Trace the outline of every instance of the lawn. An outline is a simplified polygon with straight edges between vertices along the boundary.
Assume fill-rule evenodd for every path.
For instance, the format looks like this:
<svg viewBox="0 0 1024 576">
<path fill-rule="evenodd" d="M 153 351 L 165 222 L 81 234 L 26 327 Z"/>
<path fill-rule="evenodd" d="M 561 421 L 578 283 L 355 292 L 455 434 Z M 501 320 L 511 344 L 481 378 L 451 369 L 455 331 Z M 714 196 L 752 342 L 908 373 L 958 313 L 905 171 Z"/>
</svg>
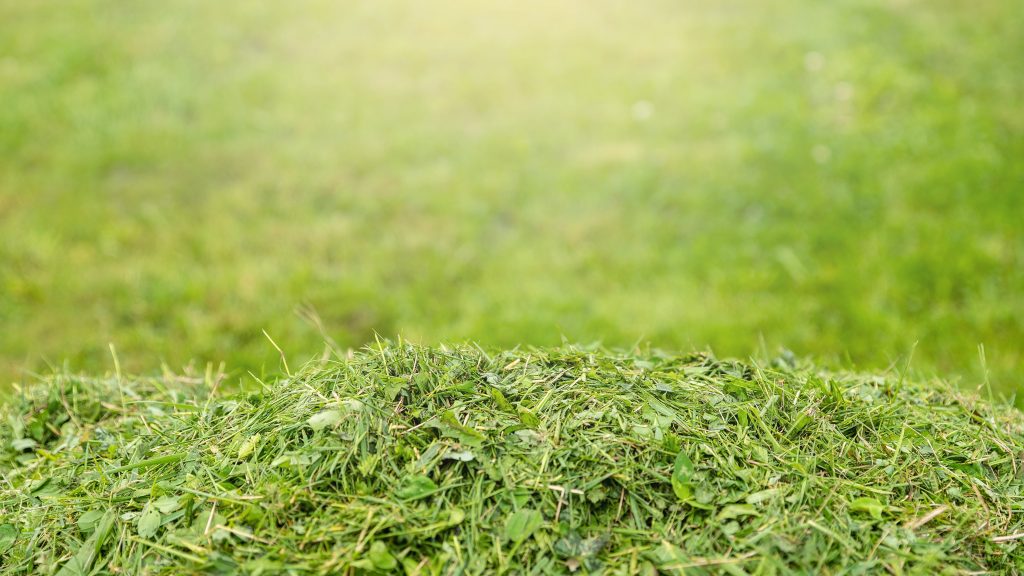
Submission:
<svg viewBox="0 0 1024 576">
<path fill-rule="evenodd" d="M 322 351 L 325 335 L 342 348 L 397 335 L 423 344 L 470 340 L 490 348 L 595 341 L 624 349 L 642 341 L 667 350 L 713 349 L 720 356 L 772 356 L 782 347 L 827 364 L 875 371 L 896 364 L 979 387 L 987 378 L 1001 394 L 1019 390 L 1024 359 L 1024 12 L 1018 0 L 740 1 L 295 2 L 183 1 L 168 3 L 0 0 L 0 376 L 6 386 L 58 365 L 98 374 L 113 370 L 112 343 L 123 371 L 150 373 L 223 362 L 231 373 L 274 374 L 282 367 L 264 329 L 296 365 Z"/>
</svg>

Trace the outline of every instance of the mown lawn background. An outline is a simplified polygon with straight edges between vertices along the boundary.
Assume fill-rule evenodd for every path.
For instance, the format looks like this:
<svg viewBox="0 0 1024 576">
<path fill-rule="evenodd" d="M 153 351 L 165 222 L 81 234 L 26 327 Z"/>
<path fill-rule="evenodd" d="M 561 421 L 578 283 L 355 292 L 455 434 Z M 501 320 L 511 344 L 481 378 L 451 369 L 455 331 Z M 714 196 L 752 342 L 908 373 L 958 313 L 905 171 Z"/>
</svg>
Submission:
<svg viewBox="0 0 1024 576">
<path fill-rule="evenodd" d="M 626 348 L 641 340 L 668 349 L 712 348 L 720 355 L 741 356 L 782 347 L 831 362 L 878 370 L 913 354 L 913 367 L 978 385 L 985 380 L 978 345 L 983 343 L 991 385 L 1007 394 L 1021 386 L 1024 298 L 1024 10 L 1018 0 L 723 1 L 307 2 L 180 1 L 171 3 L 0 1 L 0 374 L 5 385 L 66 361 L 73 370 L 109 371 L 111 342 L 127 372 L 224 361 L 229 370 L 276 371 L 279 362 L 265 329 L 295 363 L 322 350 L 324 332 L 342 347 L 364 344 L 377 333 L 424 343 L 471 339 L 486 346 L 547 345 L 566 339 Z"/>
</svg>

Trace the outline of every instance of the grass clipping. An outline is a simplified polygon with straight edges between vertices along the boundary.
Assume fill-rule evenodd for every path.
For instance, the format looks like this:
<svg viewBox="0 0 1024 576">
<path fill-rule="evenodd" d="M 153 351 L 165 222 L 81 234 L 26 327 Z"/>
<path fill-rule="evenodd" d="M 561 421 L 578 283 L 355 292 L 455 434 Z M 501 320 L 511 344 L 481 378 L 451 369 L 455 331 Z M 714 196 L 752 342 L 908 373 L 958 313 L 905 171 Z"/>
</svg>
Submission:
<svg viewBox="0 0 1024 576">
<path fill-rule="evenodd" d="M 895 377 L 826 373 L 780 360 L 767 367 L 715 359 L 707 355 L 620 354 L 577 348 L 502 352 L 493 356 L 473 347 L 437 348 L 391 345 L 366 350 L 239 394 L 216 394 L 203 379 L 91 379 L 59 375 L 6 401 L 0 435 L 0 572 L 7 574 L 174 573 L 326 574 L 371 572 L 417 574 L 660 574 L 913 573 L 1018 572 L 1024 570 L 1024 419 L 1012 409 L 996 408 L 941 383 L 901 382 Z"/>
</svg>

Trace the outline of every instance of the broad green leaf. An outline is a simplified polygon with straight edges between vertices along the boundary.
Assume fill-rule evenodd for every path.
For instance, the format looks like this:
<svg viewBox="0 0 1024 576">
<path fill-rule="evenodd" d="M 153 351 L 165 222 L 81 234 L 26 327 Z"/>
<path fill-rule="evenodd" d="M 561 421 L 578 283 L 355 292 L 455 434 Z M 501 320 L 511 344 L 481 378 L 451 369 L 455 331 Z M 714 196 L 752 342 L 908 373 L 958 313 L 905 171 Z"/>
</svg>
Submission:
<svg viewBox="0 0 1024 576">
<path fill-rule="evenodd" d="M 37 444 L 36 441 L 30 438 L 24 438 L 11 441 L 11 446 L 14 450 L 19 452 L 35 448 Z"/>
<path fill-rule="evenodd" d="M 472 451 L 466 450 L 461 451 L 451 450 L 447 450 L 442 457 L 444 460 L 455 460 L 465 462 L 473 461 L 475 457 Z"/>
<path fill-rule="evenodd" d="M 412 475 L 406 477 L 395 494 L 401 499 L 406 500 L 416 500 L 427 496 L 436 491 L 438 487 L 432 479 L 424 475 Z"/>
<path fill-rule="evenodd" d="M 143 511 L 139 517 L 137 525 L 137 529 L 139 536 L 148 539 L 153 537 L 159 529 L 161 522 L 161 513 L 151 504 L 147 504 Z"/>
<path fill-rule="evenodd" d="M 78 521 L 78 525 L 80 530 L 85 533 L 91 532 L 95 528 L 98 523 L 104 516 L 104 511 L 93 510 L 92 511 L 88 511 L 81 515 Z"/>
<path fill-rule="evenodd" d="M 471 446 L 477 447 L 481 446 L 486 436 L 473 428 L 460 423 L 452 410 L 447 410 L 440 415 L 439 419 L 439 426 L 445 435 L 456 438 L 462 443 Z"/>
<path fill-rule="evenodd" d="M 724 507 L 717 516 L 718 521 L 728 520 L 742 516 L 755 516 L 760 514 L 752 504 L 732 504 Z"/>
<path fill-rule="evenodd" d="M 875 519 L 881 519 L 886 506 L 874 498 L 866 497 L 860 497 L 851 502 L 850 509 L 856 512 L 865 512 Z"/>
<path fill-rule="evenodd" d="M 308 423 L 315 431 L 318 431 L 328 427 L 333 427 L 342 421 L 343 417 L 342 411 L 335 409 L 323 411 L 309 418 Z"/>
<path fill-rule="evenodd" d="M 753 493 L 746 497 L 746 503 L 751 504 L 757 504 L 774 498 L 782 493 L 784 489 L 778 488 L 774 488 L 772 489 L 768 489 Z"/>
<path fill-rule="evenodd" d="M 78 556 L 74 556 L 66 562 L 56 576 L 88 576 L 88 568 L 82 565 L 82 562 Z"/>
<path fill-rule="evenodd" d="M 153 504 L 162 514 L 169 514 L 177 510 L 180 506 L 179 498 L 173 496 L 165 495 L 156 500 Z"/>
<path fill-rule="evenodd" d="M 73 557 L 64 564 L 56 576 L 77 576 L 87 574 L 98 556 L 114 525 L 116 517 L 114 511 L 108 511 L 97 524 L 94 532 L 81 546 Z"/>
<path fill-rule="evenodd" d="M 261 439 L 261 434 L 257 433 L 247 438 L 241 445 L 238 450 L 238 456 L 241 460 L 246 458 L 256 451 L 257 448 Z"/>
<path fill-rule="evenodd" d="M 535 532 L 543 523 L 543 517 L 539 511 L 524 508 L 517 511 L 510 516 L 506 522 L 505 531 L 506 538 L 513 542 L 518 543 L 522 542 Z"/>
<path fill-rule="evenodd" d="M 466 513 L 462 509 L 458 508 L 452 508 L 449 513 L 449 517 L 447 523 L 448 526 L 454 526 L 460 524 L 465 519 Z"/>
<path fill-rule="evenodd" d="M 52 485 L 50 477 L 46 477 L 34 483 L 29 490 L 29 493 L 35 495 L 53 495 L 56 487 Z"/>
<path fill-rule="evenodd" d="M 694 467 L 692 462 L 684 451 L 680 450 L 675 460 L 673 474 L 671 479 L 673 490 L 677 497 L 682 501 L 686 502 L 692 500 L 693 494 L 693 490 L 691 478 L 694 472 Z"/>
<path fill-rule="evenodd" d="M 375 569 L 388 571 L 393 570 L 398 566 L 397 560 L 390 552 L 386 544 L 381 541 L 375 541 L 371 546 L 368 552 L 368 556 Z"/>
<path fill-rule="evenodd" d="M 521 422 L 526 426 L 532 428 L 537 428 L 540 424 L 540 419 L 534 414 L 530 411 L 522 407 L 518 409 L 518 414 Z"/>
<path fill-rule="evenodd" d="M 496 388 L 491 388 L 490 393 L 495 402 L 502 410 L 511 411 L 514 409 L 501 391 Z"/>
<path fill-rule="evenodd" d="M 382 383 L 384 395 L 387 401 L 393 402 L 406 386 L 408 382 L 406 378 L 400 377 L 391 377 L 390 380 Z"/>
<path fill-rule="evenodd" d="M 15 526 L 8 524 L 0 525 L 0 555 L 12 547 L 17 538 L 18 532 Z"/>
</svg>

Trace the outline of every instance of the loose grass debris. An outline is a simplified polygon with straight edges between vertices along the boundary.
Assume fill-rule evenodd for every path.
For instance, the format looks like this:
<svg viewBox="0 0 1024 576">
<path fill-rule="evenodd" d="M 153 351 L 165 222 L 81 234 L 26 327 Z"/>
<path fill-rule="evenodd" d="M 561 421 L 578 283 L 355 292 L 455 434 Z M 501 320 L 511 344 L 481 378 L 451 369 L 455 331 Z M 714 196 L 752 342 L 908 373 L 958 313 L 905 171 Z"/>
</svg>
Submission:
<svg viewBox="0 0 1024 576">
<path fill-rule="evenodd" d="M 203 573 L 294 574 L 377 573 L 434 574 L 576 574 L 1013 573 L 1024 571 L 1024 418 L 1012 409 L 990 405 L 941 382 L 823 371 L 781 360 L 765 365 L 718 360 L 709 355 L 628 354 L 573 347 L 488 353 L 473 347 L 430 348 L 385 344 L 241 392 L 216 394 L 206 380 L 54 376 L 6 401 L 0 435 L 0 556 L 3 574 L 168 574 Z"/>
</svg>

